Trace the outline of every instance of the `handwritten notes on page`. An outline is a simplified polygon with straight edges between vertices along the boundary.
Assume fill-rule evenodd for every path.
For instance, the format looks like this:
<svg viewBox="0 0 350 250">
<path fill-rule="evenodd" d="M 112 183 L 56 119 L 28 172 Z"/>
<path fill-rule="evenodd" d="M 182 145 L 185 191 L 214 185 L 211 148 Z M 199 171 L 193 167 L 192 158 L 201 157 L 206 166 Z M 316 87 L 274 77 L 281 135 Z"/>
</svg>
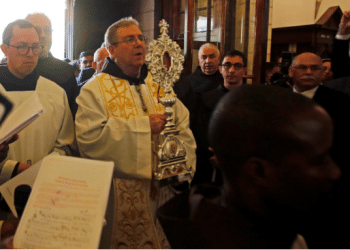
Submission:
<svg viewBox="0 0 350 250">
<path fill-rule="evenodd" d="M 70 157 L 58 156 L 50 156 L 45 157 L 33 187 L 33 189 L 19 224 L 17 231 L 14 238 L 14 248 L 67 248 L 71 249 L 76 248 L 98 248 L 105 214 L 113 171 L 114 163 Z"/>
</svg>

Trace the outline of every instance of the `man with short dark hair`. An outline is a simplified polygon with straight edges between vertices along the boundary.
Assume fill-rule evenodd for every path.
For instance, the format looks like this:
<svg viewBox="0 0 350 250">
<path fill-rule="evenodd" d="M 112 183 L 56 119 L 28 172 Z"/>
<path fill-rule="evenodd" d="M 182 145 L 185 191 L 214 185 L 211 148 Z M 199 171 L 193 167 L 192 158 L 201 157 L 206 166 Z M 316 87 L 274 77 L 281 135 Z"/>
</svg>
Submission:
<svg viewBox="0 0 350 250">
<path fill-rule="evenodd" d="M 80 67 L 81 71 L 83 69 L 92 67 L 93 58 L 93 54 L 92 52 L 88 52 L 85 51 L 81 52 L 79 57 L 80 63 Z"/>
<path fill-rule="evenodd" d="M 311 248 L 350 248 L 344 227 L 350 222 L 350 217 L 348 212 L 349 208 L 346 198 L 349 194 L 350 190 L 350 174 L 349 167 L 350 161 L 348 156 L 350 136 L 350 121 L 347 116 L 347 110 L 350 110 L 350 97 L 344 93 L 339 91 L 333 90 L 322 84 L 323 77 L 325 69 L 322 63 L 322 59 L 318 56 L 312 53 L 303 53 L 295 57 L 289 70 L 289 75 L 293 82 L 294 92 L 297 92 L 315 101 L 327 111 L 332 118 L 334 123 L 334 141 L 330 153 L 333 159 L 343 172 L 342 177 L 335 184 L 333 201 L 320 209 L 309 217 L 309 222 L 302 232 Z"/>
<path fill-rule="evenodd" d="M 112 245 L 104 248 L 167 248 L 167 241 L 158 222 L 155 217 L 155 209 L 174 194 L 166 183 L 160 187 L 160 182 L 153 179 L 158 162 L 159 136 L 165 125 L 167 117 L 164 113 L 164 107 L 157 100 L 163 96 L 163 89 L 154 81 L 145 64 L 146 40 L 140 29 L 137 21 L 131 18 L 124 18 L 111 25 L 107 30 L 105 36 L 105 45 L 110 55 L 106 60 L 102 73 L 94 76 L 83 86 L 77 99 L 79 107 L 76 118 L 76 134 L 79 147 L 82 157 L 113 161 L 115 164 L 113 193 L 115 191 L 114 208 L 114 218 L 107 222 L 113 225 Z M 189 128 L 189 112 L 180 101 L 176 100 L 174 107 L 174 122 L 180 132 L 178 138 L 183 141 L 187 156 L 187 164 L 195 169 L 195 143 L 192 133 Z M 193 177 L 191 176 L 180 175 L 178 181 L 184 185 Z M 133 225 L 133 229 L 128 225 Z"/>
<path fill-rule="evenodd" d="M 341 173 L 339 169 L 330 157 L 328 151 L 332 144 L 332 120 L 325 110 L 312 101 L 302 96 L 284 89 L 271 86 L 261 86 L 245 85 L 236 88 L 223 97 L 214 112 L 210 122 L 209 137 L 219 167 L 223 173 L 224 184 L 220 187 L 208 184 L 195 186 L 190 191 L 174 198 L 158 209 L 157 214 L 172 248 L 179 249 L 206 248 L 225 249 L 267 249 L 306 248 L 305 242 L 298 233 L 299 228 L 309 211 L 328 202 L 333 183 L 340 177 Z"/>
<path fill-rule="evenodd" d="M 192 186 L 199 183 L 210 182 L 216 179 L 216 182 L 221 183 L 220 171 L 215 171 L 215 177 L 213 177 L 214 169 L 210 160 L 212 153 L 209 149 L 210 146 L 207 137 L 207 131 L 210 117 L 213 110 L 220 99 L 231 90 L 243 84 L 243 77 L 247 72 L 245 55 L 241 52 L 236 50 L 229 51 L 222 58 L 219 66 L 219 70 L 224 80 L 221 84 L 214 89 L 201 94 L 198 94 L 195 107 L 190 113 L 191 122 L 190 123 L 190 127 L 195 137 L 197 144 L 197 166 L 195 175 L 193 179 Z"/>
<path fill-rule="evenodd" d="M 90 68 L 88 68 L 82 69 L 80 73 L 77 81 L 78 85 L 79 92 L 81 88 L 93 75 L 96 75 L 101 72 L 102 68 L 106 58 L 109 56 L 108 50 L 104 47 L 100 47 L 102 48 L 97 49 L 94 54 L 94 58 L 92 64 L 91 63 L 92 67 Z"/>
<path fill-rule="evenodd" d="M 41 160 L 50 153 L 55 151 L 62 155 L 66 155 L 69 149 L 68 146 L 74 143 L 74 126 L 65 91 L 55 83 L 39 75 L 35 70 L 40 54 L 43 49 L 39 39 L 39 35 L 37 30 L 32 23 L 26 20 L 16 20 L 8 25 L 5 29 L 3 35 L 3 41 L 1 45 L 1 49 L 8 59 L 7 65 L 0 66 L 0 93 L 8 97 L 16 108 L 35 93 L 43 107 L 45 111 L 36 120 L 19 133 L 20 139 L 14 142 L 10 145 L 2 145 L 2 150 L 9 147 L 9 151 L 5 155 L 1 155 L 0 170 L 0 185 L 27 168 L 31 165 Z"/>
<path fill-rule="evenodd" d="M 235 50 L 232 51 L 228 52 L 222 58 L 219 66 L 219 70 L 222 76 L 223 76 L 224 82 L 217 87 L 216 89 L 202 94 L 202 98 L 205 105 L 213 111 L 217 103 L 221 98 L 224 95 L 229 91 L 243 84 L 243 76 L 247 73 L 246 60 L 244 55 L 242 52 Z"/>
<path fill-rule="evenodd" d="M 5 172 L 6 166 L 16 166 L 17 162 L 13 162 L 13 160 L 31 165 L 40 160 L 52 151 L 56 151 L 65 154 L 68 146 L 74 142 L 74 126 L 66 95 L 63 89 L 51 81 L 39 75 L 35 70 L 42 48 L 37 30 L 32 23 L 26 20 L 16 20 L 8 25 L 5 29 L 3 35 L 3 41 L 1 48 L 4 53 L 8 58 L 8 62 L 6 66 L 0 66 L 0 92 L 8 97 L 13 103 L 15 107 L 19 105 L 35 92 L 37 93 L 45 111 L 35 122 L 19 133 L 21 139 L 10 145 L 10 150 L 8 154 L 7 159 L 1 173 Z M 5 180 L 0 179 L 0 184 Z"/>
<path fill-rule="evenodd" d="M 95 72 L 95 70 L 96 69 L 92 68 L 93 58 L 93 53 L 84 51 L 80 53 L 79 60 L 79 64 L 80 72 L 77 78 L 76 78 L 78 89 L 78 94 L 81 87 L 86 81 L 92 77 Z"/>
<path fill-rule="evenodd" d="M 32 22 L 34 26 L 38 29 L 40 38 L 40 42 L 42 43 L 43 47 L 36 69 L 37 72 L 42 76 L 56 83 L 63 88 L 66 92 L 69 104 L 73 117 L 74 119 L 77 109 L 77 105 L 75 101 L 77 94 L 77 83 L 75 78 L 74 67 L 58 59 L 53 57 L 50 51 L 52 43 L 52 28 L 50 19 L 46 15 L 42 13 L 34 13 L 27 15 L 26 20 Z"/>
</svg>

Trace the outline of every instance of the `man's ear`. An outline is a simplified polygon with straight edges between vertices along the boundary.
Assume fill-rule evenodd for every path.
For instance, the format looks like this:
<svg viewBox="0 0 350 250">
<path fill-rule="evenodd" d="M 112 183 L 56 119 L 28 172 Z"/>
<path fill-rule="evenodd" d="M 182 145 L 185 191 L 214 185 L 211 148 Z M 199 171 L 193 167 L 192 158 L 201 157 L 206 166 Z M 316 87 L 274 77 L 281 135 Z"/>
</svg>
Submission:
<svg viewBox="0 0 350 250">
<path fill-rule="evenodd" d="M 244 74 L 245 75 L 247 75 L 247 67 L 245 67 L 243 68 Z"/>
<path fill-rule="evenodd" d="M 1 44 L 1 47 L 0 45 L 2 52 L 6 55 L 4 56 L 8 57 L 7 53 L 8 54 L 7 52 L 8 46 L 4 45 L 6 44 Z"/>
<path fill-rule="evenodd" d="M 209 160 L 211 164 L 213 167 L 213 168 L 217 169 L 221 169 L 221 167 L 217 158 L 213 149 L 214 148 L 209 147 L 209 149 L 208 147 L 209 151 L 211 151 L 214 155 L 209 158 Z"/>
<path fill-rule="evenodd" d="M 92 66 L 96 71 L 97 67 L 97 62 L 92 62 Z"/>
<path fill-rule="evenodd" d="M 289 77 L 292 77 L 290 78 L 294 77 L 294 70 L 296 70 L 292 67 L 289 67 L 288 74 L 289 72 Z"/>
<path fill-rule="evenodd" d="M 219 70 L 219 71 L 222 75 L 223 66 L 219 65 L 219 68 L 218 66 Z"/>
<path fill-rule="evenodd" d="M 244 171 L 245 178 L 247 178 L 251 183 L 257 185 L 255 186 L 267 187 L 271 185 L 275 179 L 276 173 L 276 169 L 274 165 L 270 162 L 264 159 L 256 157 L 251 157 L 244 163 L 242 167 L 242 171 Z"/>
</svg>

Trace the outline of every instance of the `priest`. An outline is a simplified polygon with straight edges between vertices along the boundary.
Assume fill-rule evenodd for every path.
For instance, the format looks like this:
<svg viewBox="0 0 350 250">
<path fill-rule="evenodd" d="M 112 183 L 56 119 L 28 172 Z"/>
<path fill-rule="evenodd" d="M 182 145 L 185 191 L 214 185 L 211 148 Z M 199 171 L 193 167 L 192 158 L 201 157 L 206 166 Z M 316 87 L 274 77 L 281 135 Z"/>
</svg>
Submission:
<svg viewBox="0 0 350 250">
<path fill-rule="evenodd" d="M 159 135 L 166 123 L 166 117 L 163 106 L 158 102 L 158 98 L 164 95 L 163 89 L 154 81 L 145 64 L 145 49 L 146 37 L 142 34 L 137 21 L 131 18 L 124 18 L 111 25 L 105 33 L 105 43 L 110 55 L 107 59 L 101 74 L 96 75 L 82 87 L 80 94 L 77 99 L 78 107 L 76 118 L 76 126 L 77 140 L 82 157 L 111 161 L 115 162 L 114 181 L 114 218 L 111 248 L 164 248 L 168 247 L 166 238 L 155 216 L 156 208 L 173 196 L 174 185 L 177 191 L 189 181 L 184 176 L 180 176 L 177 183 L 170 185 L 163 185 L 153 178 L 158 161 L 157 155 L 159 140 Z M 188 164 L 195 170 L 195 152 L 196 144 L 189 126 L 189 112 L 180 101 L 176 99 L 174 121 L 180 131 L 179 138 L 183 141 L 187 152 Z"/>
</svg>

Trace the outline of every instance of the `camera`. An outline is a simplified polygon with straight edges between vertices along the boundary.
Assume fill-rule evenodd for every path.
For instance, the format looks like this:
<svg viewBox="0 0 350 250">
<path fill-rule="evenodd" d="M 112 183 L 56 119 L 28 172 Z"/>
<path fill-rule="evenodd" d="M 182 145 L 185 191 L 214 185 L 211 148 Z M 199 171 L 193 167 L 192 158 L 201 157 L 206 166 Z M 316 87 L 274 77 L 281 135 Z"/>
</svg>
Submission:
<svg viewBox="0 0 350 250">
<path fill-rule="evenodd" d="M 291 80 L 289 76 L 289 67 L 291 66 L 295 53 L 293 52 L 282 52 L 281 72 L 280 73 L 276 73 L 272 76 L 270 80 L 271 84 L 275 86 L 279 86 L 287 88 L 291 88 Z"/>
</svg>

